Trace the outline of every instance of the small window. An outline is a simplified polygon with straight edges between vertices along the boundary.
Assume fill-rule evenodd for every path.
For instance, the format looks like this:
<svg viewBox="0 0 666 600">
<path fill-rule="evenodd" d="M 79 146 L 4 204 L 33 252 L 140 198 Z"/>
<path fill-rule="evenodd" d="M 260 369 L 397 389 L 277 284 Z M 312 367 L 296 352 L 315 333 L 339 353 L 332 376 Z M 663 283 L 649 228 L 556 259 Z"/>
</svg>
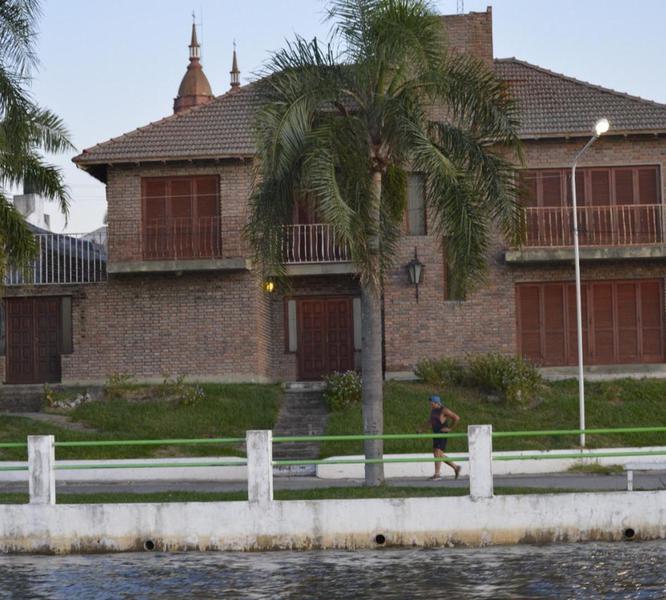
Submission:
<svg viewBox="0 0 666 600">
<path fill-rule="evenodd" d="M 425 188 L 423 175 L 418 174 L 410 174 L 408 177 L 407 194 L 407 231 L 408 235 L 421 236 L 426 234 L 425 195 Z"/>
</svg>

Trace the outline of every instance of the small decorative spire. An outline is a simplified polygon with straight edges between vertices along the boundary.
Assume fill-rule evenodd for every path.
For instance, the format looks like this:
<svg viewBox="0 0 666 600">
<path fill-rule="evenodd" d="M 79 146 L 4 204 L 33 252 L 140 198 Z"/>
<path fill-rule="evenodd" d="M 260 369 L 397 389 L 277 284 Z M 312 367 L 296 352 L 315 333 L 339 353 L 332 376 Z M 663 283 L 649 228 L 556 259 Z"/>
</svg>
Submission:
<svg viewBox="0 0 666 600">
<path fill-rule="evenodd" d="M 232 70 L 230 71 L 231 79 L 231 86 L 232 90 L 238 89 L 240 86 L 240 72 L 238 68 L 236 48 L 236 42 L 234 39 L 233 43 L 233 47 Z"/>
<path fill-rule="evenodd" d="M 200 46 L 197 39 L 196 30 L 196 26 L 194 20 L 195 16 L 193 11 L 192 17 L 193 15 L 191 42 L 189 47 L 190 51 L 190 60 L 195 59 L 200 59 Z"/>
</svg>

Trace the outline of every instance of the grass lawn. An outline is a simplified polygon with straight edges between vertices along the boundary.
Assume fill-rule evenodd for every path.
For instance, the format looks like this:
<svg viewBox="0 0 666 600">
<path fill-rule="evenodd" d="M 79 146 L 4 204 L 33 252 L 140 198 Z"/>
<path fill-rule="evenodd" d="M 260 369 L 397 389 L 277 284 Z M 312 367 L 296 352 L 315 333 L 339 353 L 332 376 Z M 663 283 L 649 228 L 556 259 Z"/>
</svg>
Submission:
<svg viewBox="0 0 666 600">
<path fill-rule="evenodd" d="M 99 432 L 84 432 L 68 430 L 57 426 L 21 417 L 0 416 L 0 442 L 24 442 L 28 434 L 54 434 L 57 441 L 190 438 L 244 437 L 247 429 L 271 429 L 276 421 L 281 393 L 278 385 L 228 384 L 203 384 L 205 398 L 197 400 L 191 405 L 184 405 L 177 402 L 110 400 L 88 403 L 64 414 Z M 126 458 L 182 456 L 197 456 L 242 455 L 238 448 L 228 444 L 205 444 L 188 446 L 119 446 L 72 448 L 58 448 L 56 453 L 57 459 Z M 24 460 L 27 452 L 22 449 L 0 449 L 0 460 Z"/>
<path fill-rule="evenodd" d="M 438 487 L 403 487 L 381 486 L 376 488 L 356 487 L 338 487 L 303 490 L 289 490 L 275 491 L 275 500 L 313 500 L 336 499 L 381 498 L 433 497 L 466 496 L 470 491 L 466 488 Z M 146 502 L 202 502 L 247 501 L 247 491 L 217 493 L 211 492 L 168 492 L 133 494 L 102 493 L 98 494 L 57 494 L 57 504 L 141 503 Z M 568 493 L 574 491 L 566 489 L 503 487 L 493 490 L 496 495 L 560 493 Z M 22 504 L 28 501 L 28 494 L 14 493 L 0 494 L 0 504 Z"/>
<path fill-rule="evenodd" d="M 509 431 L 578 428 L 578 388 L 576 379 L 546 384 L 538 398 L 530 407 L 512 406 L 502 402 L 491 402 L 485 395 L 474 389 L 459 387 L 440 389 L 426 384 L 406 382 L 386 382 L 384 390 L 385 433 L 413 433 L 428 420 L 430 408 L 426 398 L 436 392 L 449 407 L 461 417 L 457 431 L 465 432 L 469 424 L 492 424 L 495 431 Z M 604 428 L 666 426 L 666 380 L 649 379 L 637 380 L 626 379 L 606 382 L 591 382 L 586 384 L 586 428 Z M 492 442 L 496 450 L 571 448 L 577 445 L 577 435 L 519 438 L 497 438 Z M 629 446 L 666 445 L 666 433 L 646 434 L 588 435 L 587 444 L 590 448 Z M 342 435 L 362 432 L 361 406 L 356 406 L 333 414 L 329 418 L 327 435 Z M 431 440 L 385 440 L 385 453 L 428 452 L 431 448 Z M 322 457 L 349 454 L 362 454 L 362 442 L 325 442 L 322 446 Z M 449 452 L 466 451 L 466 439 L 451 439 L 448 445 Z"/>
</svg>

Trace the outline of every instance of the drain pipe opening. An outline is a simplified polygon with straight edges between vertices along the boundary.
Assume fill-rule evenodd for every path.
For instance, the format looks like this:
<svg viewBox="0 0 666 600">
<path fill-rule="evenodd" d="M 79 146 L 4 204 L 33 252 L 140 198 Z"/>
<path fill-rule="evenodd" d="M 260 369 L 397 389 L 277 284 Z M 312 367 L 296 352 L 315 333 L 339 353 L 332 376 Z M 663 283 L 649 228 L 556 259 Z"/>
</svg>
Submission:
<svg viewBox="0 0 666 600">
<path fill-rule="evenodd" d="M 624 530 L 624 538 L 627 539 L 632 539 L 635 535 L 635 530 L 632 528 L 628 528 Z"/>
<path fill-rule="evenodd" d="M 378 545 L 384 545 L 386 541 L 385 535 L 379 534 L 375 536 L 375 543 Z"/>
<path fill-rule="evenodd" d="M 155 543 L 151 540 L 146 540 L 143 545 L 145 550 L 150 551 L 154 550 L 155 548 Z"/>
</svg>

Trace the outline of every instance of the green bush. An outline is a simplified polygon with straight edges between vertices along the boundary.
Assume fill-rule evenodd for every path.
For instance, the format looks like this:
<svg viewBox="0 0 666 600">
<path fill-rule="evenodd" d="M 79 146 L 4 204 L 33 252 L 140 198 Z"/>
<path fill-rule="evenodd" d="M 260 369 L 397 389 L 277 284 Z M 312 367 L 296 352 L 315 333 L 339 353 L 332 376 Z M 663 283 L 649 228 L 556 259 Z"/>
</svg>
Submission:
<svg viewBox="0 0 666 600">
<path fill-rule="evenodd" d="M 507 401 L 513 403 L 526 403 L 532 400 L 543 384 L 543 380 L 536 367 L 528 361 L 520 357 L 503 355 L 498 353 L 486 353 L 488 354 L 471 355 L 467 357 L 466 383 L 489 393 L 497 393 Z"/>
<path fill-rule="evenodd" d="M 422 359 L 418 362 L 414 371 L 416 376 L 424 382 L 434 385 L 446 385 L 450 384 L 457 385 L 461 384 L 464 380 L 465 374 L 465 366 L 458 360 L 450 358 L 430 359 Z"/>
<path fill-rule="evenodd" d="M 128 391 L 134 389 L 136 386 L 136 380 L 132 374 L 122 372 L 118 373 L 114 373 L 109 376 L 104 385 L 104 391 L 106 398 L 113 400 L 119 400 L 124 398 Z"/>
<path fill-rule="evenodd" d="M 337 372 L 324 377 L 325 388 L 324 393 L 324 397 L 329 407 L 333 411 L 341 411 L 361 402 L 362 396 L 361 376 L 356 371 L 347 371 L 342 373 Z"/>
</svg>

